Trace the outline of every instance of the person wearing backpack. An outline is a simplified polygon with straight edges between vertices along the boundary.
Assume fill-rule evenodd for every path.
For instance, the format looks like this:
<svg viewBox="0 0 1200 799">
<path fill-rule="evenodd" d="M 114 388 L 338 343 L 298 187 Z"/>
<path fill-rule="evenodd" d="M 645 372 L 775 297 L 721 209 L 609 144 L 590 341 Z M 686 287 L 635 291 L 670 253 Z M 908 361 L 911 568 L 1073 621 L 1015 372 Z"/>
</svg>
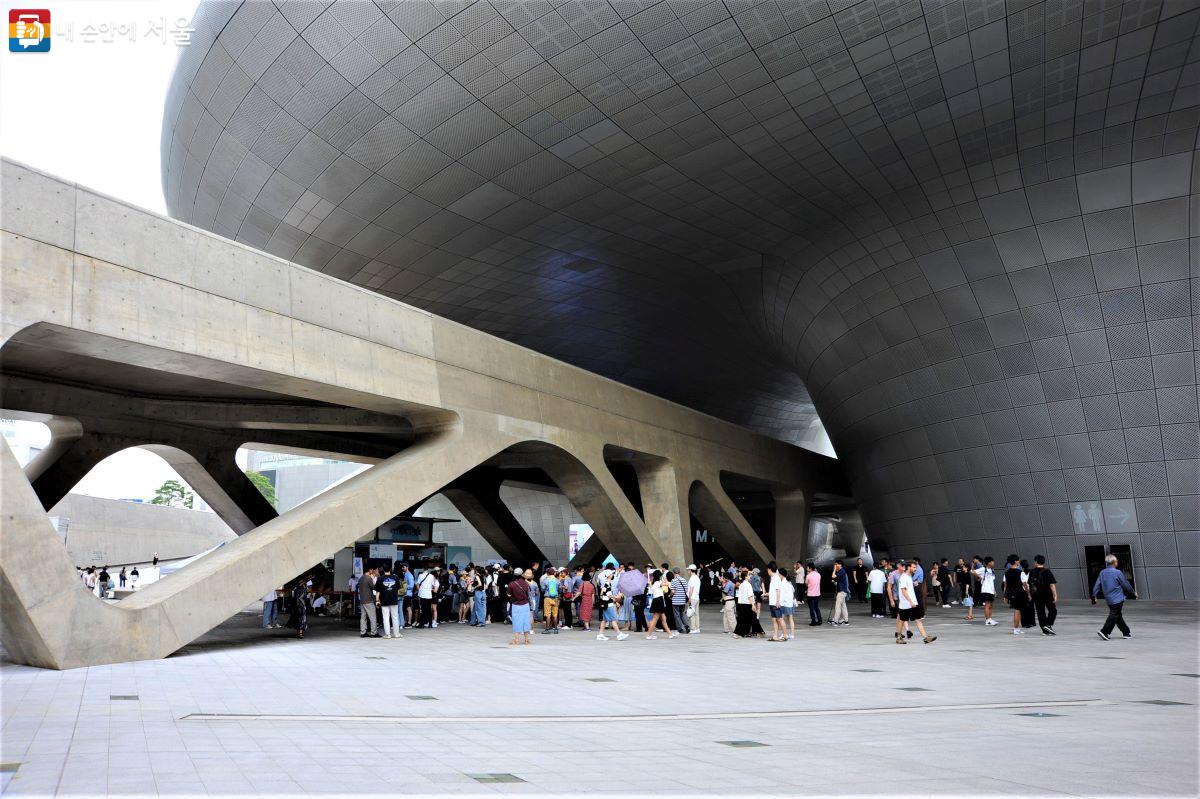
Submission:
<svg viewBox="0 0 1200 799">
<path fill-rule="evenodd" d="M 569 630 L 573 627 L 573 605 L 576 594 L 574 590 L 573 582 L 566 568 L 560 568 L 558 575 L 560 594 L 558 628 Z"/>
</svg>

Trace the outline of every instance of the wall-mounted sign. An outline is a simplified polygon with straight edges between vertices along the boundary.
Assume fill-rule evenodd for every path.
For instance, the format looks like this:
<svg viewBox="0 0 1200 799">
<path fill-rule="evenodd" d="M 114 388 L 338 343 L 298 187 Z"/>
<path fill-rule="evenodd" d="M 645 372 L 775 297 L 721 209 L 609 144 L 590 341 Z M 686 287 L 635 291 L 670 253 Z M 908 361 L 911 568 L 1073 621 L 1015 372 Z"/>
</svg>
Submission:
<svg viewBox="0 0 1200 799">
<path fill-rule="evenodd" d="M 390 520 L 377 528 L 379 541 L 390 541 L 394 543 L 413 544 L 431 544 L 433 523 L 429 520 L 413 519 L 398 517 Z"/>
</svg>

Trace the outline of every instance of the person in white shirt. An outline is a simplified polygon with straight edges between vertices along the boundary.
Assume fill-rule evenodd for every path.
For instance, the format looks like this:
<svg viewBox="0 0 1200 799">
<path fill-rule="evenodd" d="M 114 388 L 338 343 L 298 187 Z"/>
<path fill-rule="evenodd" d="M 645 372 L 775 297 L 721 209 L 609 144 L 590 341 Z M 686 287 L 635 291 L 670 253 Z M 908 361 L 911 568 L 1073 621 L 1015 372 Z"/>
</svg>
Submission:
<svg viewBox="0 0 1200 799">
<path fill-rule="evenodd" d="M 991 556 L 986 556 L 982 565 L 975 570 L 981 584 L 980 599 L 984 609 L 985 624 L 991 626 L 999 624 L 992 617 L 993 607 L 996 593 L 995 586 L 996 581 L 994 568 L 995 562 Z"/>
<path fill-rule="evenodd" d="M 417 627 L 438 627 L 435 613 L 433 597 L 440 586 L 437 576 L 437 569 L 430 569 L 423 574 L 418 582 L 417 591 L 420 607 L 420 618 Z"/>
<path fill-rule="evenodd" d="M 783 622 L 782 601 L 783 581 L 774 562 L 770 562 L 767 567 L 768 579 L 768 603 L 772 624 L 772 636 L 768 640 L 772 642 L 786 641 Z"/>
<path fill-rule="evenodd" d="M 937 640 L 937 636 L 932 636 L 927 633 L 923 625 L 923 612 L 917 599 L 914 578 L 916 564 L 911 561 L 904 565 L 904 569 L 897 581 L 898 597 L 898 611 L 895 635 L 895 643 L 900 644 L 907 644 L 906 634 L 908 624 L 914 622 L 923 638 L 924 643 L 928 644 Z"/>
<path fill-rule="evenodd" d="M 795 586 L 788 578 L 788 572 L 781 568 L 779 572 L 781 580 L 780 605 L 783 614 L 780 620 L 780 624 L 786 640 L 793 640 L 795 636 L 794 616 L 795 600 Z"/>
<path fill-rule="evenodd" d="M 695 564 L 689 564 L 688 569 L 689 575 L 687 581 L 687 620 L 689 628 L 689 634 L 700 634 L 700 609 L 701 581 Z"/>
<path fill-rule="evenodd" d="M 885 598 L 884 594 L 886 582 L 886 574 L 878 564 L 874 564 L 867 577 L 870 595 L 872 618 L 885 618 Z"/>
</svg>

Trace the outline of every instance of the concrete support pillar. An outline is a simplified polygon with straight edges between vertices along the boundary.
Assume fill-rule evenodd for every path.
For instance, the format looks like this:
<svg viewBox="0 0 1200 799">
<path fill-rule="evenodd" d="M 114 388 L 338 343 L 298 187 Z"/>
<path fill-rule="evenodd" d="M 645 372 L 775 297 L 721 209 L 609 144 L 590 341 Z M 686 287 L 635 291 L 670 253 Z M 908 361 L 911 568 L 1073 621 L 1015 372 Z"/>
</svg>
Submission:
<svg viewBox="0 0 1200 799">
<path fill-rule="evenodd" d="M 105 434 L 85 431 L 77 438 L 59 451 L 57 458 L 39 466 L 40 473 L 30 481 L 45 510 L 53 509 L 98 463 L 113 454 L 131 445 L 125 438 Z"/>
<path fill-rule="evenodd" d="M 811 506 L 802 489 L 772 491 L 775 510 L 775 559 L 780 566 L 791 569 L 795 562 L 805 562 L 808 555 L 809 524 L 811 512 Z"/>
<path fill-rule="evenodd" d="M 692 556 L 692 541 L 689 506 L 689 487 L 669 461 L 656 459 L 635 462 L 644 519 L 647 529 L 658 543 L 665 555 L 667 564 L 683 569 L 690 561 Z"/>
<path fill-rule="evenodd" d="M 50 430 L 51 438 L 47 446 L 26 464 L 23 471 L 27 479 L 34 480 L 43 474 L 49 467 L 66 453 L 82 435 L 83 429 L 79 421 L 71 418 L 56 416 L 42 416 L 38 414 L 7 413 L 6 414 L 17 418 L 28 417 L 30 421 L 37 421 L 46 425 Z"/>
<path fill-rule="evenodd" d="M 756 563 L 765 564 L 773 559 L 773 555 L 720 485 L 718 478 L 714 477 L 707 481 L 696 481 L 691 488 L 691 505 L 699 519 L 717 538 L 718 543 L 737 563 Z"/>
<path fill-rule="evenodd" d="M 500 497 L 499 490 L 502 481 L 499 475 L 488 470 L 478 474 L 470 473 L 439 492 L 453 503 L 471 525 L 500 556 L 512 564 L 527 564 L 537 561 L 545 561 L 546 557 Z"/>
<path fill-rule="evenodd" d="M 538 449 L 530 458 L 544 471 L 573 504 L 606 548 L 620 560 L 659 563 L 666 557 L 662 548 L 646 526 L 599 455 L 593 463 L 587 464 L 564 450 L 552 447 Z"/>
<path fill-rule="evenodd" d="M 236 463 L 236 449 L 208 449 L 193 453 L 165 445 L 144 445 L 143 448 L 160 456 L 189 484 L 236 534 L 242 535 L 277 517 L 278 513 Z"/>
</svg>

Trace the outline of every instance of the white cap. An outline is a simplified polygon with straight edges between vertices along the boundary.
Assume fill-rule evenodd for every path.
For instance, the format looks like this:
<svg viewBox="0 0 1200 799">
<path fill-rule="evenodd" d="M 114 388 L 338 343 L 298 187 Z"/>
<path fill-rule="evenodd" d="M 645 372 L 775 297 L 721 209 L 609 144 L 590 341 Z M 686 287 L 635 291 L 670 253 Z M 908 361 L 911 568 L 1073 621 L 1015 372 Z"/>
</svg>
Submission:
<svg viewBox="0 0 1200 799">
<path fill-rule="evenodd" d="M 689 564 L 687 568 L 688 570 L 693 571 L 697 571 L 697 568 L 695 564 Z"/>
</svg>

